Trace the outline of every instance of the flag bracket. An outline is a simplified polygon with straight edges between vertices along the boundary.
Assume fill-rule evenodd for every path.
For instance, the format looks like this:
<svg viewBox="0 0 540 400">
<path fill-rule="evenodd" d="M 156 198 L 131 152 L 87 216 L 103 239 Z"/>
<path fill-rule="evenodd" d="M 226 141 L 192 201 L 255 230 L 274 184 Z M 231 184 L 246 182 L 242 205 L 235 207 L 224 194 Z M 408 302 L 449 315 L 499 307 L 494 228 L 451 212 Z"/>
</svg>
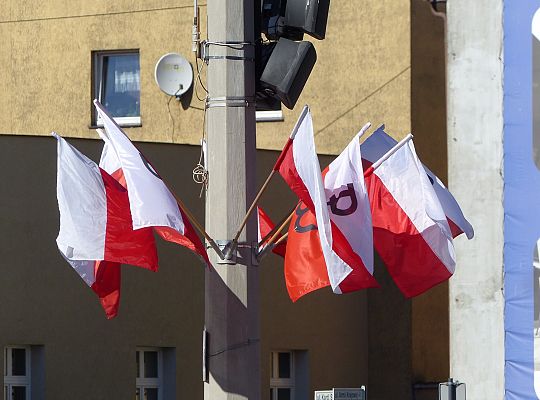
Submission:
<svg viewBox="0 0 540 400">
<path fill-rule="evenodd" d="M 251 246 L 251 265 L 254 266 L 259 266 L 259 259 L 258 254 L 259 256 L 259 251 L 258 241 L 254 241 Z"/>
<path fill-rule="evenodd" d="M 245 242 L 240 242 L 232 240 L 215 240 L 216 244 L 223 254 L 217 262 L 219 264 L 232 265 L 241 264 L 245 264 L 249 261 L 251 266 L 259 266 L 259 261 L 257 257 L 258 253 L 257 250 L 258 242 L 249 243 Z"/>
<path fill-rule="evenodd" d="M 223 255 L 223 258 L 219 253 L 220 259 L 216 262 L 219 264 L 224 264 L 233 265 L 237 263 L 237 257 L 235 249 L 231 249 L 234 241 L 230 240 L 215 240 L 216 243 Z"/>
</svg>

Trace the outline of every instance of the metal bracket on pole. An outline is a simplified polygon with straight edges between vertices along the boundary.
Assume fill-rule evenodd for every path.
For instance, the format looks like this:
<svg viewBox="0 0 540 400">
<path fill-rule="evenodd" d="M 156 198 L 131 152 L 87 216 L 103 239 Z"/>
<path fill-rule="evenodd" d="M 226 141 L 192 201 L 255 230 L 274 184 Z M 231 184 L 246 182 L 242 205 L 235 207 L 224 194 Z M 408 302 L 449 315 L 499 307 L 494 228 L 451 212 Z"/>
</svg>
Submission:
<svg viewBox="0 0 540 400">
<path fill-rule="evenodd" d="M 251 265 L 253 266 L 257 266 L 259 265 L 258 252 L 258 241 L 254 241 L 251 246 Z"/>
<path fill-rule="evenodd" d="M 216 262 L 220 264 L 234 265 L 238 263 L 243 264 L 249 256 L 252 266 L 258 266 L 259 262 L 257 258 L 258 253 L 257 252 L 258 242 L 254 242 L 250 244 L 245 242 L 236 242 L 232 240 L 216 240 L 216 243 L 225 256 Z"/>
<path fill-rule="evenodd" d="M 219 54 L 210 54 L 210 47 L 211 45 L 220 47 L 224 47 L 230 50 L 238 52 L 246 52 L 246 47 L 249 46 L 255 48 L 255 43 L 233 41 L 227 42 L 222 42 L 203 40 L 205 41 L 200 42 L 200 57 L 207 65 L 209 62 L 209 60 L 214 60 L 218 59 L 238 61 L 255 61 L 254 55 L 250 56 L 239 55 Z"/>
<path fill-rule="evenodd" d="M 233 245 L 233 241 L 231 240 L 215 240 L 216 243 L 224 255 L 224 258 L 220 258 L 217 262 L 219 264 L 224 264 L 233 265 L 237 263 L 236 260 L 237 259 L 236 255 L 236 251 L 231 251 L 229 250 L 232 245 Z"/>
<path fill-rule="evenodd" d="M 207 97 L 205 106 L 206 108 L 221 107 L 254 107 L 256 103 L 255 98 L 251 97 L 227 96 L 223 96 L 219 97 Z"/>
</svg>

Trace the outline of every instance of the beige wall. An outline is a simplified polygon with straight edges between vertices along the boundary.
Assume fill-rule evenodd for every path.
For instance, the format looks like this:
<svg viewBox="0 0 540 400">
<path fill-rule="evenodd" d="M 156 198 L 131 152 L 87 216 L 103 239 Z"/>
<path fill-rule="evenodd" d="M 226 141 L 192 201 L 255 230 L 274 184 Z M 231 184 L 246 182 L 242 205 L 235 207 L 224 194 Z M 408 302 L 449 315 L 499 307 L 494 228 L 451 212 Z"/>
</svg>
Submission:
<svg viewBox="0 0 540 400">
<path fill-rule="evenodd" d="M 0 228 L 9 246 L 2 269 L 11 271 L 0 284 L 0 313 L 8 327 L 0 329 L 0 343 L 45 344 L 48 399 L 74 396 L 74 383 L 61 387 L 65 373 L 72 380 L 85 374 L 87 365 L 109 365 L 95 376 L 105 386 L 92 388 L 92 379 L 85 377 L 84 390 L 97 396 L 125 398 L 133 388 L 132 353 L 136 345 L 176 346 L 177 368 L 188 371 L 178 376 L 178 392 L 195 398 L 203 396 L 200 381 L 200 331 L 203 321 L 203 274 L 193 256 L 170 244 L 160 245 L 164 259 L 160 273 L 153 275 L 132 268 L 125 272 L 121 315 L 117 321 L 106 322 L 94 296 L 61 259 L 54 245 L 57 223 L 54 184 L 55 153 L 52 139 L 10 135 L 48 135 L 53 129 L 70 138 L 97 138 L 91 124 L 91 50 L 140 48 L 142 127 L 126 130 L 134 140 L 164 143 L 197 144 L 202 134 L 203 105 L 192 92 L 182 104 L 172 100 L 168 114 L 168 97 L 157 88 L 153 77 L 155 62 L 166 52 L 179 52 L 194 64 L 191 48 L 192 0 L 105 1 L 7 0 L 0 10 L 0 144 L 1 164 L 9 179 L 2 180 L 0 207 Z M 284 110 L 285 122 L 257 123 L 258 148 L 280 150 L 304 102 L 312 107 L 318 152 L 336 155 L 365 122 L 386 123 L 387 131 L 399 138 L 414 129 L 416 146 L 422 159 L 442 177 L 446 177 L 445 131 L 439 124 L 444 115 L 444 89 L 440 88 L 443 65 L 436 46 L 442 34 L 440 22 L 429 18 L 424 0 L 332 0 L 326 40 L 314 41 L 319 59 L 294 111 Z M 447 287 L 442 285 L 410 303 L 402 297 L 378 261 L 375 276 L 384 288 L 337 297 L 321 290 L 292 305 L 283 286 L 282 261 L 271 254 L 261 265 L 262 394 L 267 397 L 268 358 L 272 349 L 310 350 L 310 389 L 368 384 L 371 400 L 410 399 L 410 382 L 444 379 L 448 369 Z M 191 181 L 191 170 L 199 159 L 198 147 L 146 143 L 145 148 L 155 164 L 181 192 L 183 199 L 202 221 L 203 201 L 197 198 L 199 190 Z M 278 179 L 262 202 L 276 221 L 289 210 L 294 197 Z M 258 152 L 260 184 L 275 158 L 276 152 Z M 75 141 L 76 145 L 98 158 L 99 141 Z M 32 297 L 47 300 L 35 305 L 20 289 L 22 280 Z M 137 297 L 138 291 L 151 292 L 157 298 Z M 105 331 L 112 339 L 95 342 Z M 72 360 L 81 360 L 81 365 L 65 368 Z M 205 2 L 201 6 L 204 38 Z M 70 360 L 62 353 L 64 344 L 70 351 Z M 38 171 L 26 169 L 29 159 Z M 118 370 L 117 381 L 107 374 Z M 331 160 L 323 157 L 322 166 Z"/>
<path fill-rule="evenodd" d="M 91 2 L 51 0 L 46 2 L 33 0 L 5 0 L 0 12 L 0 81 L 3 85 L 0 100 L 0 133 L 28 135 L 47 135 L 54 129 L 68 136 L 86 138 L 97 137 L 89 128 L 91 105 L 91 50 L 140 48 L 141 74 L 141 107 L 142 127 L 128 129 L 132 139 L 154 142 L 198 144 L 202 133 L 202 104 L 192 93 L 190 108 L 185 109 L 174 100 L 170 103 L 171 116 L 167 108 L 168 97 L 159 90 L 154 81 L 154 66 L 160 56 L 168 52 L 178 52 L 192 62 L 191 41 L 192 0 L 117 1 L 112 3 L 104 0 Z M 337 154 L 367 120 L 377 125 L 385 121 L 390 131 L 401 137 L 410 130 L 410 103 L 409 0 L 368 0 L 359 5 L 357 0 L 334 0 L 331 4 L 326 40 L 314 42 L 318 53 L 318 61 L 295 110 L 284 110 L 285 122 L 258 123 L 258 147 L 268 149 L 280 149 L 294 124 L 302 104 L 309 103 L 313 111 L 318 149 L 322 153 Z M 201 2 L 201 20 L 205 21 L 205 3 Z"/>
</svg>

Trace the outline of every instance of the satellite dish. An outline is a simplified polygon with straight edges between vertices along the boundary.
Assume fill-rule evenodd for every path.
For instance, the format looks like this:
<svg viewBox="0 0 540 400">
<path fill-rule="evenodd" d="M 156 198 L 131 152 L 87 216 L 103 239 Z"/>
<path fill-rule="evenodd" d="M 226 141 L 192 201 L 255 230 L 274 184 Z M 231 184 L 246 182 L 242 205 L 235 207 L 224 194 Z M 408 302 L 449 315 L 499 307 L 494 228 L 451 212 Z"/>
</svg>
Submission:
<svg viewBox="0 0 540 400">
<path fill-rule="evenodd" d="M 162 56 L 157 63 L 155 67 L 155 79 L 157 84 L 162 91 L 171 96 L 180 97 L 190 89 L 193 81 L 193 73 L 191 65 L 185 58 L 178 54 L 174 53 L 169 53 Z"/>
</svg>

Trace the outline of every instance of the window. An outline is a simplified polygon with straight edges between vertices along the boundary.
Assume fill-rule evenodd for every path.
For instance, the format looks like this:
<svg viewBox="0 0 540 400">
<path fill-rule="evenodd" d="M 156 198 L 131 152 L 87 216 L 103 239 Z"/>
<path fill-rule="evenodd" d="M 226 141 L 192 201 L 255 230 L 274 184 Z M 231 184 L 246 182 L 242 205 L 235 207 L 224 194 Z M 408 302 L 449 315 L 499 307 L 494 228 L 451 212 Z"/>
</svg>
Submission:
<svg viewBox="0 0 540 400">
<path fill-rule="evenodd" d="M 119 125 L 126 126 L 140 125 L 141 121 L 140 116 L 140 71 L 139 54 L 138 50 L 128 50 L 124 51 L 101 51 L 93 52 L 93 97 L 99 100 L 114 118 Z M 99 118 L 93 109 L 93 125 L 101 125 Z"/>
<path fill-rule="evenodd" d="M 176 353 L 174 348 L 159 348 L 141 347 L 136 350 L 136 400 L 172 400 L 176 399 L 176 372 L 175 368 L 176 362 Z"/>
<path fill-rule="evenodd" d="M 145 349 L 140 349 L 136 351 L 137 376 L 136 379 L 136 400 L 160 400 L 163 398 L 162 393 L 162 380 L 163 370 L 162 353 L 160 349 L 154 349 L 149 348 Z"/>
<path fill-rule="evenodd" d="M 31 379 L 30 373 L 31 369 L 30 348 L 29 346 L 9 346 L 5 348 L 4 357 L 4 400 L 25 400 L 30 399 Z"/>
<path fill-rule="evenodd" d="M 270 393 L 270 400 L 291 400 L 295 398 L 294 395 L 295 385 L 293 372 L 294 370 L 294 363 L 293 352 L 287 351 L 274 351 L 271 356 L 271 370 Z"/>
<path fill-rule="evenodd" d="M 273 351 L 271 354 L 271 359 L 270 396 L 270 400 L 285 400 L 304 399 L 309 398 L 309 382 L 308 359 L 308 351 L 286 351 Z"/>
</svg>

